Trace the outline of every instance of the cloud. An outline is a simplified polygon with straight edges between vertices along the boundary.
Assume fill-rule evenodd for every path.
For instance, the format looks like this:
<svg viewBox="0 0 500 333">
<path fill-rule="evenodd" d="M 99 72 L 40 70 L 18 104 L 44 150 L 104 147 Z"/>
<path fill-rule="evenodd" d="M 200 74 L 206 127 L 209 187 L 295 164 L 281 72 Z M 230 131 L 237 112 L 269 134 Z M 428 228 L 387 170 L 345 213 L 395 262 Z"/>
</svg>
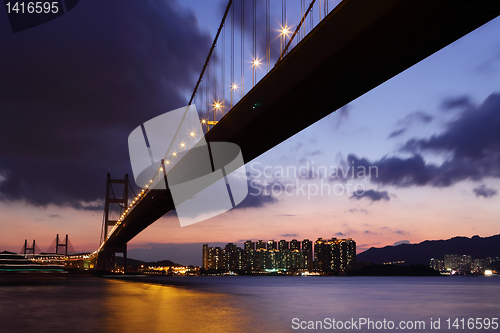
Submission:
<svg viewBox="0 0 500 333">
<path fill-rule="evenodd" d="M 271 189 L 274 184 L 279 184 L 277 181 L 269 183 L 263 184 L 254 180 L 247 172 L 249 178 L 248 182 L 247 180 L 249 192 L 246 198 L 239 204 L 233 209 L 259 208 L 269 204 L 277 203 L 279 200 L 271 194 Z M 280 184 L 281 188 L 283 186 Z"/>
<path fill-rule="evenodd" d="M 298 234 L 293 233 L 291 234 L 282 234 L 279 236 L 284 237 L 297 237 L 300 235 Z"/>
<path fill-rule="evenodd" d="M 431 115 L 423 111 L 415 111 L 410 113 L 405 117 L 401 119 L 396 123 L 407 128 L 416 123 L 421 123 L 426 124 L 430 122 L 435 118 Z"/>
<path fill-rule="evenodd" d="M 498 116 L 500 112 L 500 93 L 492 93 L 479 107 L 472 107 L 462 112 L 460 116 L 455 120 L 449 123 L 445 131 L 438 135 L 434 135 L 427 139 L 414 139 L 410 140 L 404 145 L 403 150 L 410 152 L 419 151 L 445 152 L 453 154 L 453 159 L 456 161 L 460 160 L 483 161 L 499 158 L 500 154 L 500 117 Z"/>
<path fill-rule="evenodd" d="M 482 185 L 473 189 L 473 191 L 476 195 L 476 197 L 480 197 L 481 196 L 485 198 L 488 198 L 494 196 L 498 194 L 498 192 L 497 190 L 492 188 L 487 188 L 483 183 Z"/>
<path fill-rule="evenodd" d="M 397 121 L 397 125 L 401 126 L 403 127 L 390 133 L 388 137 L 389 139 L 392 138 L 397 137 L 405 133 L 412 125 L 420 123 L 421 124 L 427 124 L 434 120 L 434 116 L 431 115 L 423 111 L 415 111 L 410 113 L 403 118 Z"/>
<path fill-rule="evenodd" d="M 179 6 L 176 1 L 147 0 L 143 1 L 125 0 L 118 2 L 80 2 L 79 6 L 66 15 L 67 19 L 55 20 L 35 29 L 14 35 L 6 28 L 0 31 L 2 43 L 2 60 L 0 64 L 0 101 L 2 116 L 0 124 L 0 174 L 5 175 L 0 182 L 0 201 L 21 200 L 37 206 L 52 204 L 83 209 L 102 209 L 103 189 L 108 171 L 115 178 L 122 178 L 127 172 L 132 177 L 127 144 L 128 134 L 140 124 L 167 111 L 186 105 L 186 97 L 192 90 L 211 44 L 211 38 L 200 30 L 194 15 Z"/>
<path fill-rule="evenodd" d="M 480 181 L 487 177 L 500 178 L 500 117 L 500 93 L 493 93 L 480 105 L 463 111 L 457 119 L 449 123 L 443 132 L 426 139 L 410 139 L 401 148 L 401 152 L 412 153 L 412 156 L 405 158 L 395 156 L 391 157 L 384 157 L 376 161 L 372 162 L 364 158 L 359 158 L 353 155 L 348 155 L 346 164 L 351 166 L 358 170 L 358 168 L 372 169 L 371 183 L 382 185 L 391 185 L 401 187 L 420 186 L 446 187 L 465 180 Z M 422 154 L 427 152 L 440 153 L 450 157 L 440 165 L 425 162 Z"/>
<path fill-rule="evenodd" d="M 295 152 L 299 150 L 304 144 L 303 142 L 296 142 L 292 148 L 290 150 L 291 152 Z"/>
<path fill-rule="evenodd" d="M 346 105 L 330 115 L 334 120 L 335 123 L 334 128 L 337 129 L 344 123 L 348 120 L 351 108 L 350 105 Z"/>
<path fill-rule="evenodd" d="M 359 200 L 363 198 L 366 198 L 371 200 L 372 201 L 376 201 L 385 200 L 389 202 L 390 198 L 387 191 L 382 191 L 368 190 L 360 194 L 356 194 L 358 193 L 354 192 L 350 199 L 355 199 Z"/>
<path fill-rule="evenodd" d="M 60 219 L 63 217 L 59 214 L 51 214 L 47 217 L 51 218 L 55 218 Z"/>
<path fill-rule="evenodd" d="M 315 156 L 322 155 L 323 153 L 323 151 L 318 149 L 319 150 L 315 150 L 311 152 L 307 152 L 303 155 L 306 156 Z"/>
<path fill-rule="evenodd" d="M 400 240 L 402 241 L 398 241 L 393 244 L 393 246 L 397 246 L 403 244 L 410 244 L 410 241 L 408 240 Z"/>
<path fill-rule="evenodd" d="M 394 131 L 389 134 L 388 138 L 393 138 L 401 135 L 407 131 L 407 129 L 402 129 Z"/>
<path fill-rule="evenodd" d="M 347 212 L 352 213 L 362 212 L 361 213 L 369 214 L 368 210 L 364 209 L 360 208 L 362 209 L 354 208 L 352 208 L 347 211 Z"/>
<path fill-rule="evenodd" d="M 469 96 L 463 95 L 464 96 L 451 97 L 446 99 L 442 102 L 441 107 L 443 110 L 448 111 L 457 109 L 461 109 L 468 108 L 473 106 L 473 104 Z"/>
<path fill-rule="evenodd" d="M 345 236 L 347 235 L 341 232 L 338 232 L 333 235 L 338 236 Z"/>
<path fill-rule="evenodd" d="M 296 216 L 298 215 L 290 214 L 278 214 L 274 216 L 279 217 L 291 217 Z"/>
<path fill-rule="evenodd" d="M 392 233 L 399 234 L 401 235 L 405 234 L 409 235 L 410 233 L 407 231 L 402 230 L 398 229 L 393 229 L 386 226 L 382 227 L 380 229 L 391 232 Z"/>
</svg>

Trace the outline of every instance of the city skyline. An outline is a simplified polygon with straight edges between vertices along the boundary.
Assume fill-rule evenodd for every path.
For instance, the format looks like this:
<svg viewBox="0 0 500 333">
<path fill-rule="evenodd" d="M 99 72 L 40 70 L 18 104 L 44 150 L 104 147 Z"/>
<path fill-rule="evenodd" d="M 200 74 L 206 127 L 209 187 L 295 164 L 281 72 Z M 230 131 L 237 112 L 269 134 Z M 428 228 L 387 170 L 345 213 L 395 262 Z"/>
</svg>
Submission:
<svg viewBox="0 0 500 333">
<path fill-rule="evenodd" d="M 222 271 L 243 271 L 248 273 L 285 272 L 345 273 L 350 270 L 356 269 L 356 242 L 351 239 L 338 239 L 333 237 L 329 239 L 319 238 L 313 242 L 308 239 L 299 240 L 293 239 L 289 242 L 283 239 L 277 242 L 273 240 L 258 240 L 254 242 L 250 240 L 246 241 L 243 248 L 239 247 L 232 243 L 228 243 L 223 247 L 209 247 L 207 243 L 202 246 L 202 268 L 207 271 L 213 270 Z"/>
</svg>

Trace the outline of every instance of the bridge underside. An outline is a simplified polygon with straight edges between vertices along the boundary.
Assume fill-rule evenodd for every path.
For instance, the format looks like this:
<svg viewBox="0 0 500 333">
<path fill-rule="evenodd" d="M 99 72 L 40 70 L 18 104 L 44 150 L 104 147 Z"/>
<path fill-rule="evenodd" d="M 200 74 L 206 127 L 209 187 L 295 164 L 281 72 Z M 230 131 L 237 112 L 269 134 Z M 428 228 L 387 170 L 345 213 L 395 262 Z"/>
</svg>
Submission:
<svg viewBox="0 0 500 333">
<path fill-rule="evenodd" d="M 500 0 L 386 0 L 382 1 L 344 0 L 242 99 L 205 137 L 208 142 L 226 141 L 238 144 L 242 150 L 244 160 L 248 162 L 336 110 L 482 25 L 500 15 Z M 152 223 L 174 208 L 169 190 L 153 190 L 137 205 L 110 237 L 106 246 L 115 247 L 125 244 Z"/>
</svg>

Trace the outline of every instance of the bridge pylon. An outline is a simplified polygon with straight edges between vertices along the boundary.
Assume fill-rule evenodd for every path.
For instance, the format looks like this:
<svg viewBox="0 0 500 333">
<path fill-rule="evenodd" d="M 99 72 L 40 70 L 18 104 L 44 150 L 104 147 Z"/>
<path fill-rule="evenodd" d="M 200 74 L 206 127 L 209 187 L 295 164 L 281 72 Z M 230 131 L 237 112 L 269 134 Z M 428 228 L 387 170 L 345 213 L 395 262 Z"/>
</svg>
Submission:
<svg viewBox="0 0 500 333">
<path fill-rule="evenodd" d="M 26 255 L 27 253 L 27 251 L 32 251 L 32 254 L 35 254 L 35 240 L 33 240 L 32 247 L 29 248 L 28 245 L 27 239 L 25 239 L 24 249 L 23 254 Z"/>
<path fill-rule="evenodd" d="M 67 257 L 68 251 L 68 234 L 66 234 L 65 239 L 65 243 L 60 243 L 59 233 L 58 235 L 57 233 L 56 238 L 56 249 L 55 253 L 57 254 L 61 254 L 58 251 L 60 246 L 65 248 L 65 253 L 64 253 Z"/>
<path fill-rule="evenodd" d="M 118 204 L 123 211 L 128 207 L 128 189 L 129 183 L 128 174 L 125 175 L 124 179 L 112 179 L 108 172 L 107 177 L 106 194 L 104 208 L 103 235 L 102 242 L 107 242 L 109 234 L 109 227 L 115 226 L 118 221 L 110 219 L 110 204 Z M 126 271 L 127 251 L 127 243 L 118 245 L 105 244 L 98 255 L 96 267 L 100 270 L 109 271 L 114 271 L 115 267 L 115 263 L 116 253 L 123 253 L 123 270 Z M 112 187 L 113 184 L 123 184 L 123 193 L 121 198 L 117 198 Z"/>
</svg>

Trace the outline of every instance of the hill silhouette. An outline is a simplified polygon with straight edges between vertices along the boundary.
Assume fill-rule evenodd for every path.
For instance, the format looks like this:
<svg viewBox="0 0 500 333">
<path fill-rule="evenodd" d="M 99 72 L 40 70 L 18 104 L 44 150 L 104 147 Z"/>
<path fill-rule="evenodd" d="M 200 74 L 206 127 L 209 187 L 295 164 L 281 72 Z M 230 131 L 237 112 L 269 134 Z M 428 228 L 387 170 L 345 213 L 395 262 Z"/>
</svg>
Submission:
<svg viewBox="0 0 500 333">
<path fill-rule="evenodd" d="M 433 258 L 443 260 L 445 254 L 471 255 L 473 259 L 481 259 L 489 257 L 500 257 L 500 235 L 496 235 L 488 237 L 480 237 L 476 235 L 470 238 L 464 237 L 456 237 L 446 240 L 427 240 L 417 244 L 402 244 L 395 246 L 388 246 L 381 248 L 371 248 L 357 255 L 357 261 L 362 262 L 370 262 L 374 264 L 379 264 L 397 261 L 405 261 L 404 265 L 429 265 L 430 259 Z"/>
</svg>

